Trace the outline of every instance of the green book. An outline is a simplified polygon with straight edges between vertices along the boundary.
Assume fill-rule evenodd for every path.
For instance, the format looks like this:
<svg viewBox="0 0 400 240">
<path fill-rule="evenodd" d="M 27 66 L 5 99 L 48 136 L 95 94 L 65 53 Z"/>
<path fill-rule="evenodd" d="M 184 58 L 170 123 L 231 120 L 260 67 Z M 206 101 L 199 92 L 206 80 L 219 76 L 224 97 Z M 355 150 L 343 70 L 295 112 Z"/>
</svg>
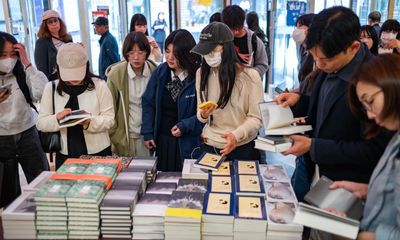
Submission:
<svg viewBox="0 0 400 240">
<path fill-rule="evenodd" d="M 57 171 L 57 173 L 62 174 L 83 174 L 86 170 L 90 164 L 79 164 L 75 163 L 73 164 L 63 164 Z"/>
<path fill-rule="evenodd" d="M 116 164 L 108 163 L 93 163 L 87 168 L 84 174 L 94 175 L 98 175 L 109 176 L 113 182 L 116 177 L 117 173 L 117 166 Z"/>
<path fill-rule="evenodd" d="M 82 180 L 80 180 L 76 182 L 76 183 L 68 192 L 66 198 L 67 203 L 71 202 L 75 202 L 90 203 L 97 204 L 101 201 L 104 196 L 104 192 L 106 191 L 106 183 L 102 181 Z"/>
<path fill-rule="evenodd" d="M 57 180 L 49 180 L 46 184 L 39 188 L 34 197 L 35 202 L 65 202 L 65 198 L 67 193 L 70 189 L 75 183 L 75 181 Z"/>
</svg>

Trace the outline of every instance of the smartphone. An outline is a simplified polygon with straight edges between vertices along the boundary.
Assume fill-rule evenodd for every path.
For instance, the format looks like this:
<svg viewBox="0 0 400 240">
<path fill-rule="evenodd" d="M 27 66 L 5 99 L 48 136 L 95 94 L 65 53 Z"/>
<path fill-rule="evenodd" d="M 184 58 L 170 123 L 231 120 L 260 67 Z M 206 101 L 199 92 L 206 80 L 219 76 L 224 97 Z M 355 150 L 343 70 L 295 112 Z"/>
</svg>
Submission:
<svg viewBox="0 0 400 240">
<path fill-rule="evenodd" d="M 284 93 L 282 92 L 286 92 L 285 91 L 278 87 L 275 87 L 274 91 L 279 94 Z"/>
</svg>

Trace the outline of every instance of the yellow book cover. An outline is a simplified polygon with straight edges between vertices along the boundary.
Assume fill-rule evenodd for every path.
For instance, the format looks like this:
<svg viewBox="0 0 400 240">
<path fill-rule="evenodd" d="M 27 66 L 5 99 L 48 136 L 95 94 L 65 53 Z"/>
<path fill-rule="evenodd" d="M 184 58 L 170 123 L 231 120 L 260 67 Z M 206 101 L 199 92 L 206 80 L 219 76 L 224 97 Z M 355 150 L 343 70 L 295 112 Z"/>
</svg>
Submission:
<svg viewBox="0 0 400 240">
<path fill-rule="evenodd" d="M 166 216 L 171 217 L 194 218 L 201 218 L 203 206 L 204 194 L 205 193 L 195 192 L 173 191 L 171 198 L 166 211 Z"/>
</svg>

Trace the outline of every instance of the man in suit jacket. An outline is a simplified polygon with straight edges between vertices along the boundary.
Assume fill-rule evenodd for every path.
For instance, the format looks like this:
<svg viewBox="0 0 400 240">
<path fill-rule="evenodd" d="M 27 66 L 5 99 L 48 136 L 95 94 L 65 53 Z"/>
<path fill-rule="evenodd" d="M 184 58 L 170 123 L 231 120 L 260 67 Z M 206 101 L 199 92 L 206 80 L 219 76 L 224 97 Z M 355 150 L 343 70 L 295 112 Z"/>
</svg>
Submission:
<svg viewBox="0 0 400 240">
<path fill-rule="evenodd" d="M 346 180 L 367 183 L 392 134 L 384 134 L 372 139 L 365 139 L 363 135 L 363 123 L 353 115 L 347 103 L 347 90 L 353 75 L 362 64 L 372 57 L 366 46 L 359 41 L 360 29 L 359 19 L 352 10 L 344 7 L 334 7 L 324 10 L 315 16 L 313 24 L 309 27 L 306 43 L 307 49 L 312 55 L 317 66 L 322 71 L 316 79 L 311 96 L 303 96 L 296 93 L 283 93 L 277 97 L 276 101 L 284 106 L 296 106 L 295 114 L 302 116 L 308 115 L 307 122 L 313 126 L 313 131 L 309 136 L 297 135 L 291 136 L 294 143 L 291 149 L 283 154 L 303 155 L 308 165 L 315 163 L 319 166 L 320 174 L 324 175 L 333 180 Z M 295 193 L 301 199 L 307 191 Z M 311 178 L 312 173 L 306 177 Z"/>
</svg>

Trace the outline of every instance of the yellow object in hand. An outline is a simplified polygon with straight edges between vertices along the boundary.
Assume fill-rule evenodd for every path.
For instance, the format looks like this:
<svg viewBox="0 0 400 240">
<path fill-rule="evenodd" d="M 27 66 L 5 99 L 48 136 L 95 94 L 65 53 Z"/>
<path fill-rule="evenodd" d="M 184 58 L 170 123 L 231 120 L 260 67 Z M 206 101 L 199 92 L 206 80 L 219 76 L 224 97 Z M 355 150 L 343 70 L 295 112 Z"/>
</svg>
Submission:
<svg viewBox="0 0 400 240">
<path fill-rule="evenodd" d="M 205 102 L 204 102 L 198 105 L 198 108 L 204 110 L 202 109 L 206 109 L 214 106 L 217 107 L 218 105 L 213 101 L 207 101 Z"/>
</svg>

